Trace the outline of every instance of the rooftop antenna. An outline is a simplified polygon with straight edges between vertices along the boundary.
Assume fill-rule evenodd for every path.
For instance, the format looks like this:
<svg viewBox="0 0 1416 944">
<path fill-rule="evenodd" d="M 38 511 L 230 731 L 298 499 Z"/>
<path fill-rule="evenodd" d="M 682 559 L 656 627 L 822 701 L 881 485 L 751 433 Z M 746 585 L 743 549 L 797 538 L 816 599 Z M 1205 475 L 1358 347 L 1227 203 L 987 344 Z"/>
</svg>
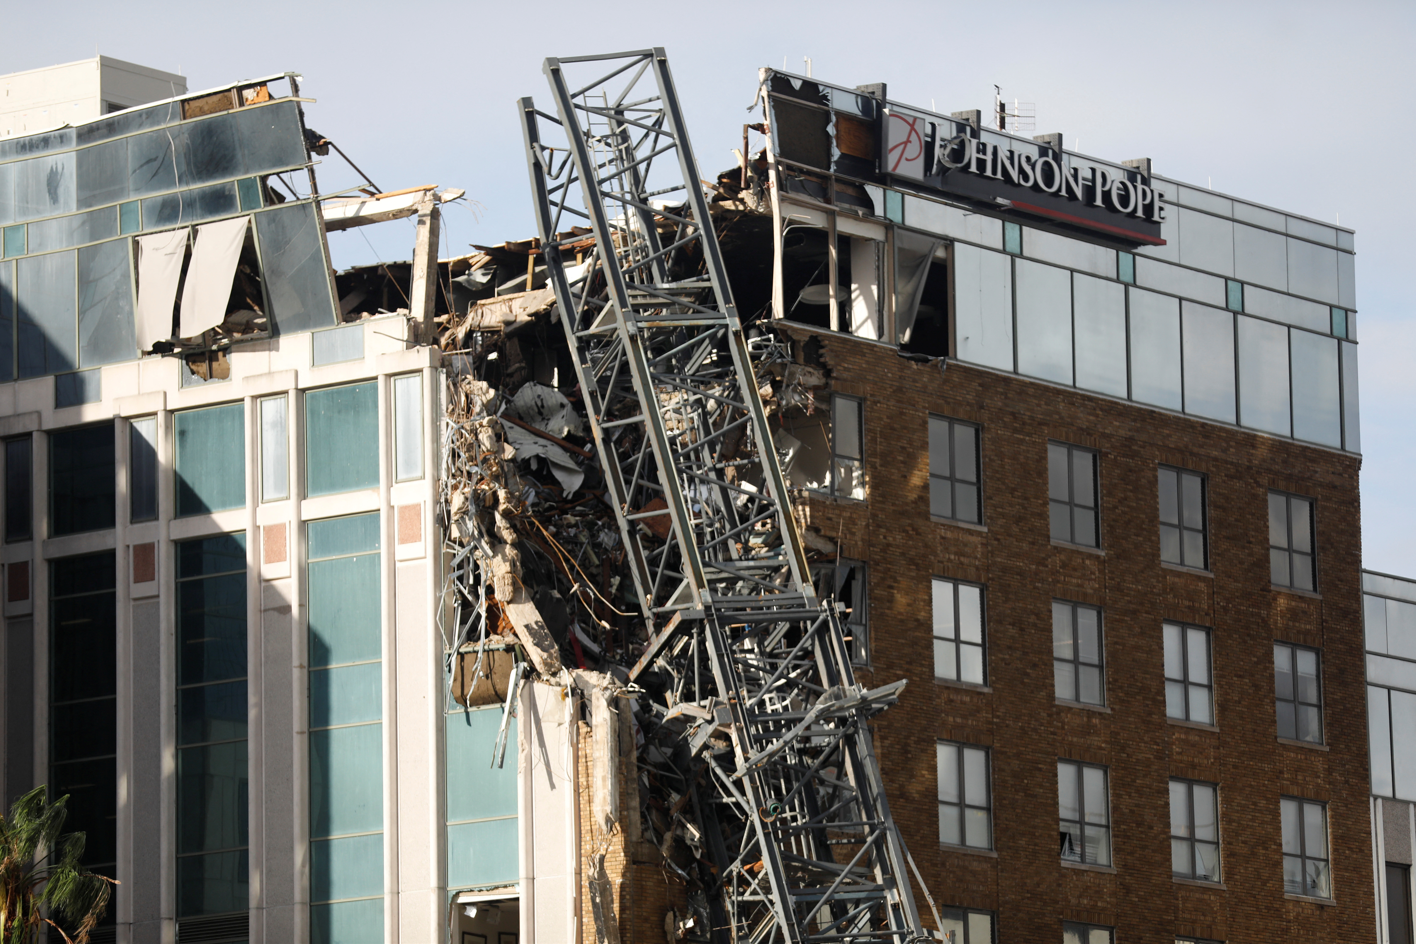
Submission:
<svg viewBox="0 0 1416 944">
<path fill-rule="evenodd" d="M 995 84 L 995 104 L 994 111 L 996 128 L 1001 131 L 1008 131 L 1011 118 L 1013 134 L 1030 134 L 1035 131 L 1035 120 L 1036 110 L 1035 103 L 1014 101 L 1011 108 L 1001 95 L 1001 87 Z"/>
<path fill-rule="evenodd" d="M 804 57 L 805 69 L 806 75 L 809 79 L 812 75 L 812 61 L 810 57 Z"/>
</svg>

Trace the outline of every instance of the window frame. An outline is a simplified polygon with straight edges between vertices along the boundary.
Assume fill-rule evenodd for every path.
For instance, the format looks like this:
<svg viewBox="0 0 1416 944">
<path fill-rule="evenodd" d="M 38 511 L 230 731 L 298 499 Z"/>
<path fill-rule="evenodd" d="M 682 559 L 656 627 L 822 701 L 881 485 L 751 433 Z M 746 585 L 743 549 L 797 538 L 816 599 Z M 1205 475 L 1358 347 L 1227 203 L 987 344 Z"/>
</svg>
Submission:
<svg viewBox="0 0 1416 944">
<path fill-rule="evenodd" d="M 162 465 L 159 447 L 160 432 L 157 415 L 134 416 L 128 419 L 129 449 L 127 468 L 129 499 L 129 523 L 135 523 L 156 520 L 160 517 L 160 478 L 162 474 Z M 139 494 L 139 483 L 135 474 L 139 466 L 138 451 L 141 443 L 146 444 L 150 442 L 152 463 L 150 485 L 151 515 L 139 506 L 145 498 Z M 150 425 L 152 433 L 151 441 L 143 431 Z"/>
<path fill-rule="evenodd" d="M 869 566 L 867 562 L 848 558 L 838 558 L 834 560 L 816 563 L 811 566 L 812 582 L 820 598 L 832 597 L 838 603 L 851 604 L 848 613 L 840 615 L 843 629 L 849 629 L 850 633 L 846 641 L 852 665 L 862 667 L 870 667 L 869 586 Z M 857 601 L 843 600 L 837 595 L 843 582 L 842 571 L 855 570 L 859 597 Z"/>
<path fill-rule="evenodd" d="M 1274 588 L 1315 594 L 1319 592 L 1316 511 L 1317 500 L 1312 497 L 1270 488 L 1267 493 L 1269 504 L 1269 533 L 1270 581 Z M 1304 556 L 1304 552 L 1294 549 L 1293 506 L 1295 500 L 1308 503 L 1308 518 L 1309 550 L 1306 555 L 1309 559 L 1309 571 L 1311 586 L 1303 587 L 1293 581 L 1295 556 Z M 1275 497 L 1283 499 L 1285 512 L 1286 546 L 1273 545 L 1273 501 Z M 1273 564 L 1275 551 L 1286 555 L 1288 578 L 1288 583 L 1281 583 L 1274 579 Z"/>
<path fill-rule="evenodd" d="M 1331 843 L 1327 802 L 1289 795 L 1281 795 L 1281 821 L 1287 803 L 1295 803 L 1298 817 L 1297 832 L 1299 851 L 1296 855 L 1288 852 L 1284 847 L 1282 854 L 1286 864 L 1289 859 L 1298 859 L 1301 891 L 1292 891 L 1285 876 L 1284 884 L 1285 894 L 1324 900 L 1332 900 Z M 1304 811 L 1310 806 L 1318 808 L 1321 814 L 1325 856 L 1308 855 Z M 1322 863 L 1325 868 L 1326 894 L 1319 894 L 1316 889 L 1310 890 L 1306 865 L 1310 862 Z"/>
<path fill-rule="evenodd" d="M 1048 476 L 1049 534 L 1051 541 L 1078 547 L 1101 549 L 1100 514 L 1099 450 L 1057 440 L 1048 440 Z M 1079 453 L 1089 455 L 1091 459 L 1091 507 L 1077 503 L 1077 487 L 1073 473 L 1075 466 L 1074 456 Z M 1053 498 L 1051 490 L 1053 446 L 1063 448 L 1066 453 L 1066 475 L 1068 496 L 1065 500 Z M 1095 540 L 1090 544 L 1077 540 L 1076 514 L 1078 509 L 1089 510 L 1092 516 Z M 1058 537 L 1052 530 L 1052 509 L 1056 506 L 1065 506 L 1067 510 L 1068 529 L 1066 537 Z"/>
<path fill-rule="evenodd" d="M 985 687 L 989 684 L 987 616 L 987 594 L 985 585 L 946 577 L 933 576 L 930 583 L 931 595 L 931 637 L 934 648 L 934 678 L 939 681 L 965 685 Z M 971 587 L 979 591 L 979 643 L 973 643 L 962 638 L 961 625 L 960 587 Z M 954 637 L 946 637 L 938 634 L 934 608 L 936 587 L 941 584 L 949 584 L 953 610 Z M 973 681 L 962 678 L 962 652 L 960 647 L 967 645 L 979 649 L 982 668 L 980 681 Z M 954 658 L 954 678 L 939 675 L 939 660 L 937 647 L 941 643 L 951 646 Z"/>
<path fill-rule="evenodd" d="M 1064 944 L 1065 944 L 1065 935 L 1069 931 L 1076 933 L 1081 944 L 1090 944 L 1091 931 L 1100 931 L 1106 933 L 1108 944 L 1115 944 L 1114 927 L 1094 924 L 1086 922 L 1063 921 Z"/>
<path fill-rule="evenodd" d="M 1222 850 L 1222 840 L 1220 824 L 1219 784 L 1185 778 L 1171 777 L 1169 781 L 1171 791 L 1170 830 L 1170 840 L 1172 851 L 1172 878 L 1219 884 L 1223 881 Z M 1199 839 L 1196 835 L 1196 787 L 1205 787 L 1211 791 L 1215 837 L 1213 841 Z M 1197 865 L 1197 850 L 1200 845 L 1213 846 L 1215 860 L 1216 874 L 1212 877 L 1201 877 Z M 1185 803 L 1185 825 L 1190 835 L 1178 835 L 1175 830 L 1176 817 L 1174 788 L 1178 785 L 1184 789 Z M 1183 874 L 1174 870 L 1174 852 L 1176 843 L 1183 843 L 1188 851 L 1189 871 Z"/>
<path fill-rule="evenodd" d="M 1209 541 L 1208 491 L 1208 476 L 1204 473 L 1160 463 L 1157 468 L 1158 492 L 1161 487 L 1161 478 L 1167 471 L 1175 476 L 1175 495 L 1176 521 L 1172 523 L 1165 520 L 1160 511 L 1164 506 L 1164 495 L 1159 495 L 1158 506 L 1159 529 L 1162 536 L 1167 528 L 1175 529 L 1179 537 L 1180 560 L 1170 560 L 1166 558 L 1163 536 L 1160 547 L 1160 556 L 1163 563 L 1210 572 L 1211 568 Z M 1186 526 L 1185 521 L 1187 508 L 1184 498 L 1184 482 L 1186 475 L 1199 480 L 1200 494 L 1200 510 L 1201 527 L 1197 529 Z M 1202 562 L 1198 565 L 1187 561 L 1185 551 L 1185 535 L 1196 531 L 1200 534 Z"/>
<path fill-rule="evenodd" d="M 864 419 L 865 398 L 833 391 L 830 395 L 830 470 L 829 493 L 833 498 L 860 502 L 865 500 L 863 476 L 864 464 L 864 442 L 865 438 Z M 838 406 L 841 402 L 853 404 L 856 416 L 860 455 L 854 457 L 838 452 Z M 849 494 L 841 486 L 839 468 L 843 464 L 854 468 L 860 483 L 860 497 Z"/>
<path fill-rule="evenodd" d="M 929 439 L 929 513 L 932 518 L 980 526 L 984 525 L 982 486 L 981 425 L 938 414 L 930 413 L 927 418 Z M 957 468 L 956 429 L 972 430 L 974 455 L 973 481 L 960 480 Z M 937 423 L 944 424 L 949 468 L 943 473 L 936 471 L 933 460 L 933 442 Z M 975 493 L 974 506 L 975 517 L 971 520 L 957 514 L 960 507 L 958 491 L 960 486 L 972 487 Z M 935 481 L 942 482 L 949 491 L 951 514 L 944 514 L 937 510 L 933 500 Z"/>
<path fill-rule="evenodd" d="M 1061 862 L 1114 868 L 1114 859 L 1109 805 L 1109 770 L 1106 766 L 1065 758 L 1058 758 L 1059 817 L 1059 858 Z M 1102 777 L 1104 825 L 1089 823 L 1088 818 L 1092 811 L 1087 802 L 1084 771 L 1088 768 L 1100 770 Z M 1072 767 L 1075 772 L 1076 786 L 1080 820 L 1064 820 L 1061 816 L 1061 796 L 1063 767 Z M 1089 831 L 1094 831 L 1105 837 L 1106 861 L 1087 862 L 1087 838 Z M 1073 858 L 1062 854 L 1071 837 L 1071 833 L 1061 827 L 1075 824 L 1082 843 Z"/>
<path fill-rule="evenodd" d="M 1104 612 L 1102 607 L 1061 599 L 1052 599 L 1053 635 L 1054 692 L 1057 700 L 1071 704 L 1105 707 L 1107 700 Z M 1078 608 L 1083 608 L 1094 611 L 1097 617 L 1097 663 L 1082 662 L 1078 623 Z M 1057 655 L 1056 608 L 1059 604 L 1070 609 L 1070 622 L 1072 659 L 1063 659 Z M 1100 700 L 1094 702 L 1081 699 L 1081 670 L 1083 666 L 1096 669 L 1099 676 Z M 1072 666 L 1072 697 L 1066 697 L 1057 691 L 1057 674 L 1056 667 L 1060 662 Z"/>
<path fill-rule="evenodd" d="M 1162 629 L 1163 634 L 1173 626 L 1179 631 L 1180 653 L 1180 676 L 1173 676 L 1168 661 L 1169 646 L 1162 643 L 1167 657 L 1163 673 L 1166 686 L 1166 718 L 1197 724 L 1216 725 L 1213 664 L 1213 632 L 1211 628 L 1174 620 L 1164 620 Z M 1192 630 L 1202 632 L 1205 642 L 1205 659 L 1208 681 L 1203 683 L 1193 681 L 1190 677 L 1190 639 Z M 1203 690 L 1208 702 L 1209 721 L 1200 721 L 1195 719 L 1191 696 L 1196 688 Z M 1183 715 L 1179 716 L 1171 713 L 1169 691 L 1172 684 L 1180 684 L 1183 708 Z"/>
<path fill-rule="evenodd" d="M 937 782 L 936 799 L 941 824 L 946 808 L 952 808 L 958 816 L 958 842 L 946 842 L 941 825 L 939 843 L 943 846 L 989 851 L 994 851 L 994 840 L 991 774 L 991 749 L 983 746 L 941 739 L 936 741 L 936 778 L 938 782 L 939 757 L 942 750 L 951 749 L 956 752 L 958 780 L 955 786 L 957 801 L 947 801 L 940 796 L 944 784 Z M 982 755 L 985 802 L 983 806 L 969 803 L 967 791 L 968 773 L 966 766 L 970 752 Z M 986 845 L 976 845 L 968 841 L 967 825 L 968 813 L 972 811 L 984 811 L 987 828 Z"/>
<path fill-rule="evenodd" d="M 1324 713 L 1324 675 L 1322 653 L 1321 649 L 1275 639 L 1273 644 L 1275 653 L 1274 671 L 1275 675 L 1275 716 L 1279 739 L 1306 744 L 1326 745 L 1326 729 Z M 1299 652 L 1310 652 L 1315 656 L 1317 681 L 1317 702 L 1303 701 L 1298 682 L 1297 657 Z M 1293 698 L 1281 697 L 1277 691 L 1278 678 L 1276 654 L 1281 646 L 1290 652 L 1290 675 Z M 1318 723 L 1318 739 L 1314 740 L 1301 737 L 1301 731 L 1298 722 L 1301 707 L 1316 708 Z M 1293 737 L 1288 737 L 1283 733 L 1278 715 L 1278 705 L 1281 701 L 1292 704 L 1294 721 Z"/>
<path fill-rule="evenodd" d="M 956 920 L 963 926 L 963 939 L 949 941 L 949 944 L 995 944 L 997 937 L 997 913 L 986 909 L 944 906 L 939 909 L 939 918 Z M 974 916 L 986 916 L 989 922 L 989 932 L 987 940 L 977 940 L 972 935 L 969 919 Z"/>
</svg>

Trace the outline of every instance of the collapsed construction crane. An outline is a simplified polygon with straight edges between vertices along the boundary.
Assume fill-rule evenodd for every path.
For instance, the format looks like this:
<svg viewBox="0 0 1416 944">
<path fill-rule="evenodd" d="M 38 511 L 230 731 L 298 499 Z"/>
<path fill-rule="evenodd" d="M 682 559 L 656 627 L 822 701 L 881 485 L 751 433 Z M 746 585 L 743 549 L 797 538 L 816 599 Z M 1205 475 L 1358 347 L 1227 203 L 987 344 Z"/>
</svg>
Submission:
<svg viewBox="0 0 1416 944">
<path fill-rule="evenodd" d="M 659 49 L 545 61 L 555 115 L 521 99 L 527 158 L 547 276 L 575 365 L 598 456 L 650 637 L 627 679 L 642 690 L 636 715 L 645 739 L 640 755 L 673 818 L 705 848 L 709 940 L 726 942 L 912 942 L 930 939 L 919 918 L 906 870 L 912 864 L 890 813 L 866 722 L 897 699 L 904 681 L 866 691 L 854 677 L 836 605 L 816 595 L 759 392 L 752 345 L 739 320 L 664 51 Z M 584 246 L 585 226 L 594 234 L 593 254 L 578 265 L 563 258 L 573 243 Z"/>
</svg>

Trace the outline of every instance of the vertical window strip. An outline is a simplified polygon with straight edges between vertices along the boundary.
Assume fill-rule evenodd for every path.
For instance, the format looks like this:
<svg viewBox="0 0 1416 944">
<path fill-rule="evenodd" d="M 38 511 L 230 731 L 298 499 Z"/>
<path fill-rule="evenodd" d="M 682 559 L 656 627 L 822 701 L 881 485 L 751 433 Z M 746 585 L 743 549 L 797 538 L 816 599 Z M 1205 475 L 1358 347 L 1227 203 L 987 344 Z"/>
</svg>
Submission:
<svg viewBox="0 0 1416 944">
<path fill-rule="evenodd" d="M 1050 535 L 1053 540 L 1089 547 L 1099 547 L 1098 488 L 1098 457 L 1095 450 L 1063 443 L 1048 442 L 1048 482 Z"/>
<path fill-rule="evenodd" d="M 32 440 L 30 435 L 5 441 L 5 494 L 4 498 L 5 528 L 4 540 L 8 543 L 31 540 L 32 534 L 32 513 L 33 501 Z"/>
<path fill-rule="evenodd" d="M 1316 592 L 1316 570 L 1314 501 L 1310 498 L 1273 491 L 1269 491 L 1271 581 L 1276 586 Z"/>
<path fill-rule="evenodd" d="M 865 499 L 863 469 L 863 401 L 859 398 L 833 393 L 831 402 L 832 416 L 831 444 L 832 454 L 831 493 L 837 497 L 861 500 Z"/>
<path fill-rule="evenodd" d="M 1275 688 L 1278 737 L 1287 739 L 1322 744 L 1323 740 L 1321 654 L 1316 650 L 1281 642 L 1274 644 Z"/>
<path fill-rule="evenodd" d="M 445 713 L 445 757 L 447 885 L 450 890 L 516 881 L 520 873 L 517 852 L 517 719 L 507 719 L 507 747 L 500 766 L 491 763 L 503 715 L 502 707 L 495 705 L 468 709 L 454 703 Z"/>
<path fill-rule="evenodd" d="M 1105 704 L 1104 649 L 1102 614 L 1099 608 L 1062 601 L 1053 601 L 1052 610 L 1054 657 L 1054 674 L 1056 697 L 1060 700 L 1100 706 Z"/>
<path fill-rule="evenodd" d="M 288 426 L 288 400 L 286 394 L 264 398 L 260 402 L 261 444 L 261 500 L 265 502 L 289 499 L 289 449 Z"/>
<path fill-rule="evenodd" d="M 942 578 L 933 578 L 932 583 L 933 639 L 936 678 L 982 685 L 987 683 L 984 589 L 979 586 Z"/>
<path fill-rule="evenodd" d="M 942 741 L 937 743 L 937 785 L 941 843 L 983 849 L 992 849 L 990 768 L 988 749 Z"/>
<path fill-rule="evenodd" d="M 175 548 L 178 610 L 177 695 L 177 918 L 230 914 L 245 915 L 249 903 L 248 764 L 246 535 L 242 532 L 178 543 Z"/>
<path fill-rule="evenodd" d="M 1111 865 L 1111 853 L 1107 772 L 1105 768 L 1074 761 L 1058 760 L 1060 857 L 1064 860 L 1107 866 Z"/>
<path fill-rule="evenodd" d="M 928 419 L 929 428 L 930 482 L 930 511 L 932 515 L 975 524 L 981 523 L 980 456 L 980 430 L 977 426 L 948 418 L 930 415 Z"/>
<path fill-rule="evenodd" d="M 308 562 L 307 570 L 309 663 L 311 938 L 318 942 L 339 938 L 341 929 L 383 925 L 382 635 L 380 515 L 372 513 L 309 522 L 307 526 Z"/>
<path fill-rule="evenodd" d="M 1176 779 L 1171 779 L 1170 784 L 1172 874 L 1177 877 L 1212 882 L 1220 882 L 1220 868 L 1217 787 L 1212 784 Z"/>
<path fill-rule="evenodd" d="M 1205 570 L 1209 569 L 1208 552 L 1206 479 L 1202 474 L 1160 465 L 1158 472 L 1161 559 L 1166 562 Z"/>
<path fill-rule="evenodd" d="M 1211 639 L 1213 634 L 1206 628 L 1166 621 L 1163 625 L 1163 636 L 1167 717 L 1204 724 L 1214 724 Z"/>
<path fill-rule="evenodd" d="M 1330 865 L 1328 850 L 1326 804 L 1316 801 L 1284 796 L 1281 800 L 1281 819 L 1285 893 L 1325 899 L 1331 898 Z"/>
<path fill-rule="evenodd" d="M 144 417 L 131 420 L 130 424 L 129 461 L 130 521 L 137 522 L 156 519 L 158 515 L 158 479 L 157 422 L 156 417 Z"/>
<path fill-rule="evenodd" d="M 421 374 L 411 374 L 392 378 L 394 400 L 395 480 L 399 482 L 423 478 L 423 395 Z"/>
</svg>

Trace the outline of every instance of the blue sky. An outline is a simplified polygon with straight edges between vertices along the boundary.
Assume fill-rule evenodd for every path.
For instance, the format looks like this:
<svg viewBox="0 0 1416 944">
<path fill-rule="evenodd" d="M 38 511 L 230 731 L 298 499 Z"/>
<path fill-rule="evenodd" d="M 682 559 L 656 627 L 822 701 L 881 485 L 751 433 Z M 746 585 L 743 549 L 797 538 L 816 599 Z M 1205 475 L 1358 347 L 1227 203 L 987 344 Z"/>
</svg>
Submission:
<svg viewBox="0 0 1416 944">
<path fill-rule="evenodd" d="M 1416 87 L 1416 3 L 1320 3 L 951 3 L 947 2 L 650 4 L 614 3 L 289 2 L 250 7 L 136 1 L 128 3 L 9 4 L 0 36 L 0 74 L 103 54 L 185 74 L 193 90 L 288 69 L 304 73 L 310 126 L 338 142 L 385 191 L 427 183 L 464 188 L 471 201 L 447 212 L 445 253 L 534 234 L 515 100 L 526 94 L 545 100 L 542 58 L 657 46 L 667 47 L 700 165 L 707 174 L 730 166 L 761 65 L 801 70 L 810 56 L 815 76 L 847 86 L 885 80 L 891 98 L 948 111 L 990 107 L 995 83 L 1008 99 L 1036 102 L 1038 133 L 1062 131 L 1070 147 L 1113 160 L 1150 156 L 1158 173 L 1356 230 L 1364 461 L 1362 472 L 1364 564 L 1372 569 L 1416 577 L 1416 496 L 1409 485 L 1416 463 L 1416 326 L 1403 285 L 1411 277 L 1416 207 L 1405 162 L 1416 150 L 1411 93 Z M 410 255 L 412 224 L 401 222 L 331 235 L 339 266 Z M 332 155 L 319 170 L 323 190 L 352 185 L 357 178 Z"/>
</svg>

